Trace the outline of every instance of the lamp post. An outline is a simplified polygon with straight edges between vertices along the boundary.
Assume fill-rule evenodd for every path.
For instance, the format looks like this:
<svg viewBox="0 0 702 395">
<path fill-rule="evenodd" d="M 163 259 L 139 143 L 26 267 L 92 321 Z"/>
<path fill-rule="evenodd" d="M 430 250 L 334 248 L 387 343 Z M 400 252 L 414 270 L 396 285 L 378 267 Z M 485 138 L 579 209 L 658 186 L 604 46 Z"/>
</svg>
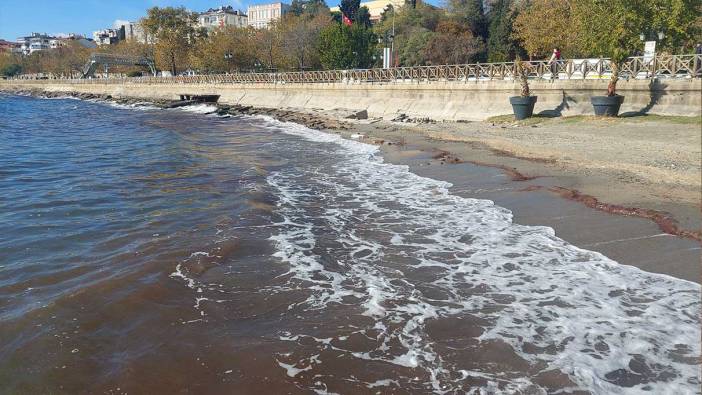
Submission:
<svg viewBox="0 0 702 395">
<path fill-rule="evenodd" d="M 232 53 L 228 52 L 224 54 L 224 59 L 228 62 L 229 66 L 229 72 L 233 71 L 232 70 L 231 64 L 233 60 L 234 57 Z"/>
</svg>

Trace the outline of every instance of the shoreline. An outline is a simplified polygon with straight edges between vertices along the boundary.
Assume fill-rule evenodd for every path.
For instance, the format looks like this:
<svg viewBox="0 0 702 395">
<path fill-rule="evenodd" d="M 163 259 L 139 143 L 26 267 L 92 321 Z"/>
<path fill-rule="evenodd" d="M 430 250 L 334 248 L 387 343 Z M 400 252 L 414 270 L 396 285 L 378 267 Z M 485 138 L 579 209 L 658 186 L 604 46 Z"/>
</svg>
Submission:
<svg viewBox="0 0 702 395">
<path fill-rule="evenodd" d="M 348 119 L 348 112 L 308 112 L 285 109 L 255 108 L 247 106 L 232 106 L 220 104 L 214 113 L 221 115 L 267 115 L 282 121 L 293 122 L 312 128 L 381 146 L 382 155 L 390 162 L 408 164 L 413 172 L 433 166 L 444 170 L 437 177 L 453 183 L 451 178 L 460 177 L 458 167 L 467 165 L 488 168 L 500 173 L 509 181 L 511 190 L 517 191 L 525 200 L 528 193 L 550 203 L 536 202 L 537 207 L 555 203 L 556 200 L 569 201 L 578 206 L 577 213 L 585 215 L 599 213 L 622 220 L 613 222 L 631 222 L 635 228 L 653 228 L 675 237 L 661 238 L 659 234 L 636 235 L 633 249 L 617 257 L 612 257 L 613 252 L 610 245 L 618 241 L 631 243 L 632 239 L 608 231 L 611 239 L 609 250 L 601 248 L 603 241 L 593 247 L 576 234 L 567 235 L 568 220 L 562 225 L 536 219 L 527 219 L 526 224 L 553 226 L 559 236 L 577 246 L 601 252 L 621 263 L 701 283 L 699 255 L 702 234 L 699 229 L 700 217 L 699 202 L 696 208 L 696 217 L 692 212 L 694 206 L 672 202 L 664 206 L 675 210 L 662 210 L 658 207 L 626 205 L 631 196 L 625 196 L 619 202 L 608 202 L 605 197 L 588 193 L 588 176 L 573 177 L 568 169 L 554 169 L 556 161 L 551 158 L 524 157 L 510 151 L 499 151 L 488 145 L 474 141 L 455 141 L 443 139 L 430 131 L 437 127 L 458 128 L 475 126 L 483 123 L 420 123 L 404 124 L 376 119 L 368 120 Z M 115 98 L 108 95 L 98 95 L 73 92 L 46 92 L 35 90 L 12 93 L 44 97 L 61 97 L 70 96 L 82 99 L 104 100 L 128 105 L 145 101 L 140 98 Z M 668 258 L 680 260 L 675 268 L 657 268 L 637 263 L 637 250 L 646 252 L 648 258 L 656 259 L 656 253 L 662 264 Z M 668 249 L 691 251 L 676 258 L 658 245 L 664 239 L 671 239 L 665 243 Z M 500 205 L 512 210 L 515 215 L 515 222 L 519 222 L 521 212 L 530 210 L 495 201 Z M 589 225 L 608 233 L 605 219 L 597 220 L 603 224 Z M 166 107 L 170 101 L 147 100 L 159 107 Z M 680 213 L 692 216 L 679 222 Z M 591 179 L 598 179 L 602 174 L 596 174 Z M 653 238 L 656 245 L 648 246 Z"/>
</svg>

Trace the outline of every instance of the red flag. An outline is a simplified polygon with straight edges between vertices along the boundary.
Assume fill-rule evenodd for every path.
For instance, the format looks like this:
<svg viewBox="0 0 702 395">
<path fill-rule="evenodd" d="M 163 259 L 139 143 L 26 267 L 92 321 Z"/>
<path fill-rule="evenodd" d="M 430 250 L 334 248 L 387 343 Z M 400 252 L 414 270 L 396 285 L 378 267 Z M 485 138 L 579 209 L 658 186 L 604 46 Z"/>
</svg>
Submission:
<svg viewBox="0 0 702 395">
<path fill-rule="evenodd" d="M 350 26 L 352 25 L 352 21 L 344 14 L 342 12 L 342 21 L 345 25 Z"/>
</svg>

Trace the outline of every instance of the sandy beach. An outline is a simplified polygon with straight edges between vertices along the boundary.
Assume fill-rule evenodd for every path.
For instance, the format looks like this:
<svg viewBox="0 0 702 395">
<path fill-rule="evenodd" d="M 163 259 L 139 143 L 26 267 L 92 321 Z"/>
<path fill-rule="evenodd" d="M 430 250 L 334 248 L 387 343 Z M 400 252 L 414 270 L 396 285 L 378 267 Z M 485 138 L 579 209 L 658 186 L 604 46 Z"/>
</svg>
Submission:
<svg viewBox="0 0 702 395">
<path fill-rule="evenodd" d="M 512 122 L 506 117 L 484 122 L 457 123 L 449 122 L 395 122 L 375 119 L 363 120 L 344 120 L 347 130 L 341 131 L 345 136 L 383 145 L 389 161 L 411 165 L 417 173 L 452 182 L 460 189 L 465 182 L 463 173 L 475 172 L 476 167 L 492 167 L 483 177 L 503 177 L 500 185 L 485 189 L 478 186 L 484 178 L 462 193 L 467 196 L 487 198 L 514 211 L 516 222 L 552 226 L 561 237 L 581 247 L 601 252 L 619 262 L 693 281 L 700 282 L 700 201 L 701 125 L 698 119 L 681 117 L 639 116 L 630 118 L 600 119 L 589 117 L 557 118 L 536 118 L 523 123 Z M 429 171 L 432 166 L 440 166 L 440 170 Z"/>
</svg>

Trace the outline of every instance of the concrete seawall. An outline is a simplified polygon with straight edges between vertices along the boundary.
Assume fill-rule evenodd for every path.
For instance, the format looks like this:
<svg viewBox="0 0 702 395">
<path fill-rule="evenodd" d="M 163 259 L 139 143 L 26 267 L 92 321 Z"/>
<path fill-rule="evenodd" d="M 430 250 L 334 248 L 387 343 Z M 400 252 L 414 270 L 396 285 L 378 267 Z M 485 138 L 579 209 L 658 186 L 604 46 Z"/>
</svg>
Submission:
<svg viewBox="0 0 702 395">
<path fill-rule="evenodd" d="M 0 81 L 0 90 L 25 89 L 35 88 L 55 92 L 77 92 L 147 99 L 178 99 L 178 94 L 219 94 L 221 103 L 265 107 L 297 109 L 339 109 L 352 111 L 367 110 L 370 116 L 391 118 L 401 113 L 414 118 L 429 118 L 437 120 L 483 120 L 492 116 L 512 113 L 508 98 L 519 93 L 519 85 L 511 81 L 457 82 L 459 81 L 377 83 L 255 84 L 200 84 L 166 83 L 153 84 L 139 83 L 70 83 L 58 81 L 44 80 L 40 81 Z M 696 116 L 702 115 L 702 79 L 659 79 L 619 81 L 618 92 L 626 97 L 620 112 L 644 112 L 654 114 Z M 534 112 L 557 115 L 589 115 L 593 113 L 589 98 L 594 95 L 602 95 L 606 92 L 607 80 L 557 80 L 553 81 L 531 81 L 532 94 L 539 96 Z"/>
</svg>

